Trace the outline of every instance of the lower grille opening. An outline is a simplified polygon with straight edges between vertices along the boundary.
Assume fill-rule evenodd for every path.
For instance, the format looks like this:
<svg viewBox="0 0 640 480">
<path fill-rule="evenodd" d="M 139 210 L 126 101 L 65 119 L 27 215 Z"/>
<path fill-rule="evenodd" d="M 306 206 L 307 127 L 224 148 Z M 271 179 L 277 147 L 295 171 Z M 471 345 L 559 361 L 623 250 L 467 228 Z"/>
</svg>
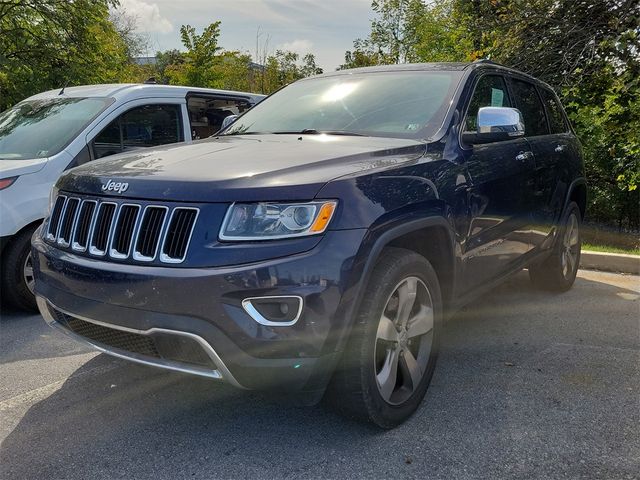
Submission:
<svg viewBox="0 0 640 480">
<path fill-rule="evenodd" d="M 217 369 L 215 364 L 197 341 L 191 338 L 174 334 L 158 333 L 151 335 L 145 335 L 111 328 L 80 319 L 50 308 L 54 316 L 62 326 L 94 343 L 100 346 L 107 347 L 148 357 L 213 369 Z"/>
</svg>

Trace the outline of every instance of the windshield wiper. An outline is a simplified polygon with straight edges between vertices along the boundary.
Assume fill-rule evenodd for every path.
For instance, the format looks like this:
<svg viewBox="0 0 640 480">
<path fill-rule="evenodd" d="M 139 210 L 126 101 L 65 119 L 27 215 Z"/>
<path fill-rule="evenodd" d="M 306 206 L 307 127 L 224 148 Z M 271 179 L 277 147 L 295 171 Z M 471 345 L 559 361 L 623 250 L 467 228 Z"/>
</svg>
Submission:
<svg viewBox="0 0 640 480">
<path fill-rule="evenodd" d="M 320 134 L 335 135 L 358 136 L 368 136 L 363 134 L 354 132 L 339 130 L 324 130 L 308 129 L 304 129 L 299 131 L 276 131 L 271 133 L 276 134 L 314 134 L 312 135 Z"/>
<path fill-rule="evenodd" d="M 262 135 L 270 133 L 268 132 L 248 131 L 244 131 L 239 130 L 229 133 L 222 133 L 214 135 L 216 136 L 224 136 L 243 135 Z"/>
</svg>

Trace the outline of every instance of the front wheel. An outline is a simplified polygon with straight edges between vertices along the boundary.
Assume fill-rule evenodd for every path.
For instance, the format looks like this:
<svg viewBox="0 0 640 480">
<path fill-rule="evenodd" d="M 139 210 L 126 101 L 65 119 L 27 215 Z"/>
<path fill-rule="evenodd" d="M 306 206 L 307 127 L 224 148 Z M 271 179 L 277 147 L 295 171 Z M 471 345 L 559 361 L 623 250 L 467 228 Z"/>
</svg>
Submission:
<svg viewBox="0 0 640 480">
<path fill-rule="evenodd" d="M 5 248 L 3 252 L 1 281 L 2 295 L 2 301 L 12 306 L 26 311 L 37 312 L 37 307 L 34 294 L 34 279 L 33 268 L 31 258 L 31 238 L 37 226 L 26 228 L 26 229 L 18 233 Z"/>
<path fill-rule="evenodd" d="M 529 275 L 532 282 L 537 288 L 554 292 L 564 292 L 571 288 L 575 280 L 579 266 L 581 250 L 581 237 L 580 233 L 581 219 L 581 212 L 576 202 L 571 202 L 563 216 L 559 231 L 559 236 L 549 257 L 540 263 L 529 267 Z"/>
<path fill-rule="evenodd" d="M 438 343 L 442 320 L 442 305 L 440 289 L 436 273 L 425 258 L 405 249 L 389 248 L 384 251 L 372 274 L 364 299 L 341 363 L 334 375 L 328 394 L 331 403 L 347 416 L 370 422 L 382 428 L 391 428 L 401 423 L 414 413 L 422 401 L 434 371 L 438 350 Z"/>
</svg>

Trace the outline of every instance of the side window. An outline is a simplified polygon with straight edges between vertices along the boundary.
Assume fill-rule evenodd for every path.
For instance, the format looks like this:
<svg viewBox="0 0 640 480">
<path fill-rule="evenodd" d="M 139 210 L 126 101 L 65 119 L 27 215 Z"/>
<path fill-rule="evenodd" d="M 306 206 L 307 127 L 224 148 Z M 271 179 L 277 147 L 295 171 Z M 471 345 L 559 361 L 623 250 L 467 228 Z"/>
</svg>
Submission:
<svg viewBox="0 0 640 480">
<path fill-rule="evenodd" d="M 511 106 L 505 82 L 502 76 L 494 75 L 487 75 L 480 78 L 476 86 L 469 104 L 465 121 L 465 131 L 470 131 L 475 132 L 477 129 L 477 120 L 478 110 L 482 107 L 494 106 L 495 107 L 511 107 Z"/>
<path fill-rule="evenodd" d="M 155 104 L 136 107 L 124 113 L 114 120 L 97 135 L 93 142 L 93 149 L 94 157 L 98 158 L 139 148 L 156 146 L 183 141 L 180 109 L 180 105 L 168 104 Z"/>
<path fill-rule="evenodd" d="M 564 133 L 568 131 L 568 128 L 561 108 L 553 93 L 545 89 L 541 89 L 540 91 L 549 119 L 551 129 L 551 133 Z"/>
<path fill-rule="evenodd" d="M 209 137 L 219 131 L 225 118 L 231 115 L 239 115 L 251 107 L 251 105 L 247 99 L 220 96 L 189 94 L 187 97 L 187 106 L 191 130 L 191 137 L 195 140 Z"/>
<path fill-rule="evenodd" d="M 545 115 L 544 108 L 541 102 L 540 98 L 534 85 L 524 81 L 513 79 L 513 89 L 516 102 L 523 116 L 525 128 L 525 135 L 531 137 L 531 136 L 544 135 L 549 133 Z"/>
</svg>

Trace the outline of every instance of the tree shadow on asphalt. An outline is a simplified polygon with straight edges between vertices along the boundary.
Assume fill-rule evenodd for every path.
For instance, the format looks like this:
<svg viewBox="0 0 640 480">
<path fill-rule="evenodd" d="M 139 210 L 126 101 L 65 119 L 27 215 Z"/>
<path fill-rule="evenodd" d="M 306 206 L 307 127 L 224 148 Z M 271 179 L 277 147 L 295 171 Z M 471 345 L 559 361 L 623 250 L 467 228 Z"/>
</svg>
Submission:
<svg viewBox="0 0 640 480">
<path fill-rule="evenodd" d="M 393 431 L 383 433 L 342 418 L 322 407 L 295 407 L 270 395 L 242 391 L 208 380 L 130 364 L 101 355 L 84 364 L 53 393 L 28 409 L 5 438 L 0 451 L 0 473 L 5 478 L 183 478 L 206 473 L 211 477 L 239 478 L 263 477 L 270 472 L 286 472 L 290 476 L 326 476 L 335 463 L 355 458 L 359 476 L 366 476 L 368 462 L 390 455 L 389 470 L 378 476 L 402 475 L 405 470 L 423 465 L 420 460 L 409 461 L 405 450 L 388 453 L 385 443 L 401 439 L 412 454 L 441 459 L 439 465 L 424 465 L 433 471 L 470 462 L 468 454 L 482 445 L 515 449 L 509 427 L 515 421 L 508 409 L 512 398 L 505 400 L 504 387 L 531 397 L 520 401 L 532 416 L 551 409 L 549 426 L 538 420 L 541 441 L 553 447 L 554 437 L 549 431 L 565 413 L 546 393 L 536 398 L 536 377 L 559 397 L 565 386 L 540 376 L 545 352 L 559 343 L 595 342 L 593 336 L 602 335 L 602 326 L 592 318 L 563 311 L 547 294 L 532 290 L 525 275 L 519 275 L 458 313 L 446 327 L 439 364 L 423 405 L 409 422 Z M 579 298 L 581 290 L 596 290 L 611 295 L 638 293 L 579 277 L 575 289 L 567 294 L 567 300 Z M 480 467 L 491 458 L 479 454 L 475 459 Z M 455 441 L 465 444 L 462 449 L 448 447 Z M 556 368 L 555 364 L 546 363 L 543 368 Z M 8 411 L 0 412 L 9 423 Z M 409 436 L 406 432 L 417 431 L 421 434 Z M 487 444 L 487 434 L 496 436 Z M 474 431 L 474 422 L 482 427 Z M 624 414 L 613 409 L 612 415 Z"/>
</svg>

